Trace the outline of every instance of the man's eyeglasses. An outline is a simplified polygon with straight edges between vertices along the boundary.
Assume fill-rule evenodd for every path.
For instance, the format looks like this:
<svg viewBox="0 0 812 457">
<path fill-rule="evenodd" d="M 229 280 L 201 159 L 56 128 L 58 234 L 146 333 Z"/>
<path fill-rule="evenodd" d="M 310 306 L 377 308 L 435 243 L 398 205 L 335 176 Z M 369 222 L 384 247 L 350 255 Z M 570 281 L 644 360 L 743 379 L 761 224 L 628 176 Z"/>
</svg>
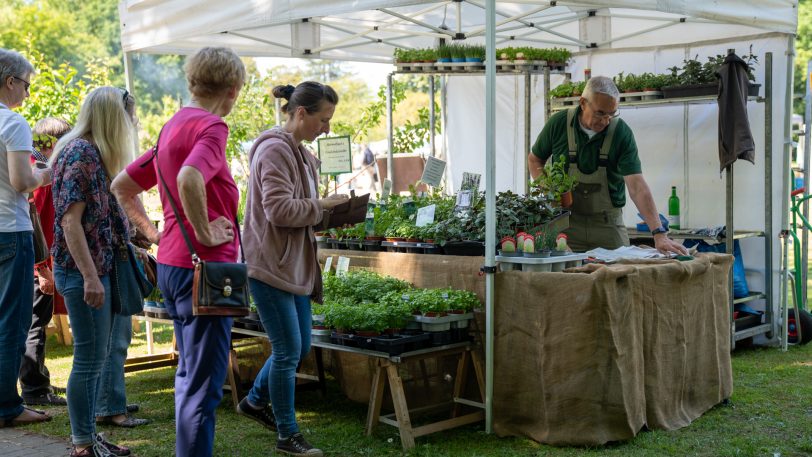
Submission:
<svg viewBox="0 0 812 457">
<path fill-rule="evenodd" d="M 611 113 L 606 113 L 602 111 L 594 109 L 594 105 L 590 101 L 590 100 L 585 98 L 587 103 L 593 110 L 593 116 L 597 118 L 602 119 L 610 120 L 620 115 L 620 111 L 616 110 Z"/>
<path fill-rule="evenodd" d="M 12 76 L 12 78 L 13 78 L 20 81 L 24 83 L 24 87 L 26 91 L 28 91 L 30 87 L 31 83 L 21 78 L 16 76 Z"/>
</svg>

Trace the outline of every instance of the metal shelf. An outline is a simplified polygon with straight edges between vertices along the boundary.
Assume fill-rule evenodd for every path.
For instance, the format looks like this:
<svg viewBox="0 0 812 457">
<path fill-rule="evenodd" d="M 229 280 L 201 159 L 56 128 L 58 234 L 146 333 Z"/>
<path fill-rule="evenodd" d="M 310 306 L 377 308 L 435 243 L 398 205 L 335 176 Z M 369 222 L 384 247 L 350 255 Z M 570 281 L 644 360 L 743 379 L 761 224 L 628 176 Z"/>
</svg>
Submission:
<svg viewBox="0 0 812 457">
<path fill-rule="evenodd" d="M 762 334 L 769 333 L 772 331 L 772 324 L 768 322 L 769 323 L 762 324 L 752 327 L 738 331 L 734 331 L 734 340 L 737 341 L 747 338 Z"/>
<path fill-rule="evenodd" d="M 620 101 L 617 108 L 632 107 L 640 107 L 659 106 L 671 104 L 703 104 L 717 101 L 717 95 L 712 95 L 708 96 L 683 97 L 673 98 L 662 98 L 649 100 L 627 101 Z M 577 103 L 569 105 L 557 105 L 552 107 L 552 111 L 561 111 L 577 105 Z M 748 101 L 765 102 L 765 97 L 748 97 Z"/>
<path fill-rule="evenodd" d="M 689 233 L 685 230 L 677 230 L 673 231 L 669 231 L 668 236 L 673 239 L 696 239 L 706 241 L 710 241 L 721 242 L 725 240 L 725 237 L 717 237 L 705 236 Z M 739 230 L 734 231 L 734 239 L 739 239 L 761 237 L 766 236 L 763 231 Z M 627 227 L 627 230 L 629 238 L 644 239 L 650 239 L 654 237 L 648 232 L 640 232 L 635 228 Z"/>
<path fill-rule="evenodd" d="M 733 301 L 734 304 L 738 304 L 766 298 L 766 294 L 759 292 L 749 292 L 748 296 L 735 299 Z"/>
</svg>

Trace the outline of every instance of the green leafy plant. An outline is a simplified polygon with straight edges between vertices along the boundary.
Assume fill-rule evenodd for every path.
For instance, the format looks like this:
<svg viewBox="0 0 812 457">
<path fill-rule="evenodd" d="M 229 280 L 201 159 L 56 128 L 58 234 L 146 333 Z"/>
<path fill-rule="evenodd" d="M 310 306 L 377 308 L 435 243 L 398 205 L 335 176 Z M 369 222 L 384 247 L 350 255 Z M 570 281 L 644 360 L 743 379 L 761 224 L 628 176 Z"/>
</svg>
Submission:
<svg viewBox="0 0 812 457">
<path fill-rule="evenodd" d="M 579 178 L 575 175 L 568 174 L 568 163 L 566 155 L 559 155 L 555 160 L 551 160 L 540 175 L 533 181 L 533 185 L 538 187 L 542 192 L 550 194 L 554 200 L 558 200 L 562 194 L 571 191 L 577 184 Z"/>
</svg>

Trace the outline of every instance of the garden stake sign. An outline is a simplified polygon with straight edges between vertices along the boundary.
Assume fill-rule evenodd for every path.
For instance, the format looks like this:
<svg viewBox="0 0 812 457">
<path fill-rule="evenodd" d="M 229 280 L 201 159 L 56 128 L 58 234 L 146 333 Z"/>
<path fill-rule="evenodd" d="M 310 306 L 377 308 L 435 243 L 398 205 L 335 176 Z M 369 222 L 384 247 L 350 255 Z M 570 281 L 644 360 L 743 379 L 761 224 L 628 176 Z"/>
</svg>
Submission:
<svg viewBox="0 0 812 457">
<path fill-rule="evenodd" d="M 352 173 L 351 147 L 350 136 L 334 136 L 336 137 L 318 138 L 318 155 L 321 162 L 319 174 L 324 175 L 329 175 L 333 177 L 337 193 L 337 176 L 344 173 Z"/>
</svg>

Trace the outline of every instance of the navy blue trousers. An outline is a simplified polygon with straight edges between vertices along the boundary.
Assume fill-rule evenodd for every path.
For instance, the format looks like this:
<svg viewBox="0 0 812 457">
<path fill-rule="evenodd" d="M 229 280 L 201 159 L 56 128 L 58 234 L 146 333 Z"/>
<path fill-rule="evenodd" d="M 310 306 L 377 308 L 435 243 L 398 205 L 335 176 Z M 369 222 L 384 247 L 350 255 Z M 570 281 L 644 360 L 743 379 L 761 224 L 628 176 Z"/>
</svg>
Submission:
<svg viewBox="0 0 812 457">
<path fill-rule="evenodd" d="M 158 264 L 158 286 L 164 297 L 167 311 L 174 321 L 174 328 L 179 354 L 179 360 L 175 381 L 176 457 L 212 457 L 215 425 L 215 411 L 223 396 L 223 386 L 225 381 L 231 337 L 232 317 L 192 316 L 192 294 L 193 270 Z"/>
</svg>

